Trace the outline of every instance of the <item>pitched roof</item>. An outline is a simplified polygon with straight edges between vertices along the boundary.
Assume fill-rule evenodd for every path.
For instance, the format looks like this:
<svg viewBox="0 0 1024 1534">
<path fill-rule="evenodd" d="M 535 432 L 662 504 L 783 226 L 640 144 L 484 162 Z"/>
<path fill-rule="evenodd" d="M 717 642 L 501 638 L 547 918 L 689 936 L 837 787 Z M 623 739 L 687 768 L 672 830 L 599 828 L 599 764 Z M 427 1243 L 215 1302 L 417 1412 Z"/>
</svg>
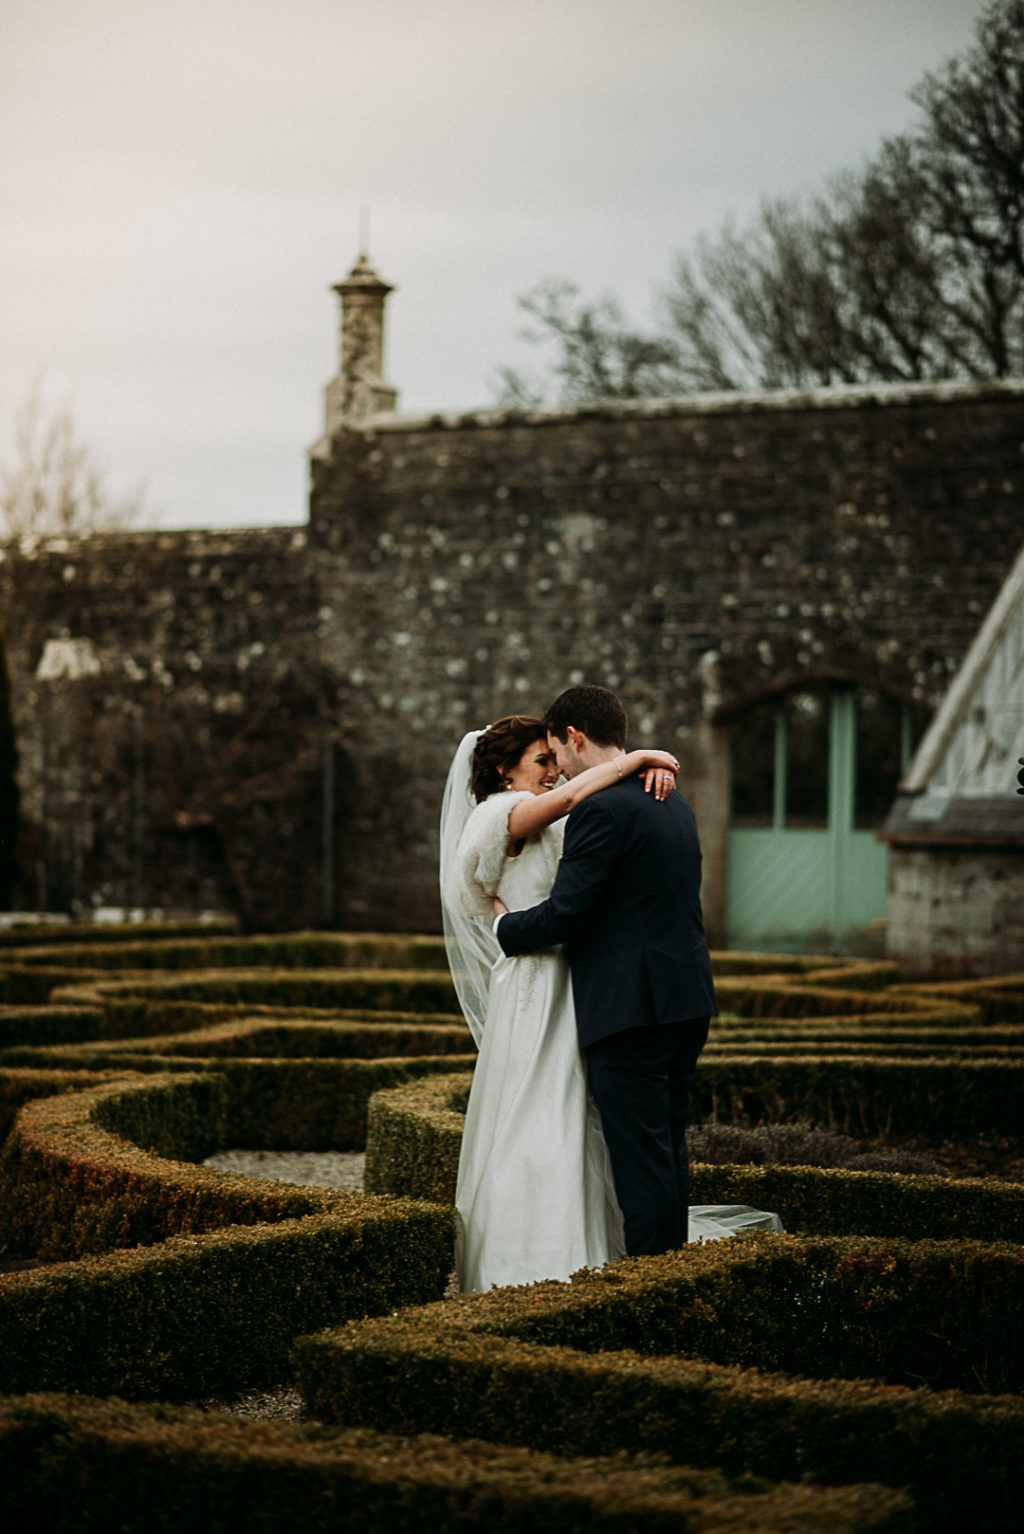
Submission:
<svg viewBox="0 0 1024 1534">
<path fill-rule="evenodd" d="M 913 758 L 882 833 L 887 841 L 1024 843 L 1024 798 L 1016 795 L 1018 758 L 1024 755 L 1024 551 L 1023 547 Z"/>
</svg>

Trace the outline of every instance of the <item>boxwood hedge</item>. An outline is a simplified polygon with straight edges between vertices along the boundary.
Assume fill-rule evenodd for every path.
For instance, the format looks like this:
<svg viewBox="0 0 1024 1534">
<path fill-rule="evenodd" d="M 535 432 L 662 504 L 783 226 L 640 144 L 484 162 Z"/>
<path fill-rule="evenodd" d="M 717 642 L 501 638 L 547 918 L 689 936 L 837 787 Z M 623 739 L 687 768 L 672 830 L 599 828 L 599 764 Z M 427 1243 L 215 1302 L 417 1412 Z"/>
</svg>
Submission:
<svg viewBox="0 0 1024 1534">
<path fill-rule="evenodd" d="M 0 1061 L 6 1048 L 20 1045 L 41 1046 L 95 1038 L 102 1026 L 102 1009 L 96 1006 L 6 1006 L 0 1010 Z"/>
<path fill-rule="evenodd" d="M 278 1383 L 291 1377 L 295 1336 L 337 1323 L 435 1299 L 443 1293 L 451 1265 L 453 1235 L 451 1211 L 407 1201 L 294 1189 L 293 1208 L 317 1208 L 317 1213 L 286 1219 L 287 1197 L 268 1198 L 265 1213 L 274 1223 L 222 1226 L 129 1249 L 121 1249 L 0 1276 L 0 1391 L 13 1393 L 42 1389 L 193 1399 Z"/>
<path fill-rule="evenodd" d="M 348 1521 L 465 1517 L 467 1527 L 543 1527 L 547 1517 L 607 1527 L 788 1528 L 902 1527 L 907 1502 L 853 1483 L 913 1486 L 919 1528 L 1009 1527 L 1021 1500 L 1021 1403 L 977 1391 L 1020 1389 L 1020 1249 L 988 1242 L 1022 1235 L 1020 1189 L 1011 1185 L 788 1167 L 695 1166 L 694 1201 L 775 1207 L 800 1238 L 756 1238 L 549 1285 L 390 1316 L 441 1294 L 451 1259 L 453 1190 L 471 1062 L 465 1038 L 437 940 L 304 933 L 262 940 L 178 932 L 169 944 L 137 929 L 103 945 L 12 944 L 0 958 L 0 995 L 48 1004 L 0 1012 L 0 1115 L 21 1110 L 6 1155 L 0 1239 L 51 1255 L 96 1254 L 0 1278 L 0 1386 L 200 1395 L 286 1377 L 294 1336 L 352 1318 L 351 1326 L 302 1344 L 306 1390 L 322 1411 L 380 1427 L 515 1439 L 572 1455 L 651 1451 L 729 1472 L 844 1484 L 827 1510 L 822 1486 L 781 1487 L 756 1506 L 694 1471 L 656 1469 L 672 1486 L 593 1497 L 580 1467 L 523 1455 L 514 1477 L 492 1444 L 469 1465 L 462 1445 L 414 1445 L 390 1480 L 380 1474 L 403 1450 L 359 1451 L 343 1471 L 311 1467 L 304 1430 L 264 1459 L 209 1438 L 206 1458 L 176 1418 L 171 1431 L 75 1416 L 68 1406 L 14 1404 L 0 1420 L 0 1452 L 53 1470 L 26 1471 L 23 1492 L 46 1522 L 67 1476 L 101 1525 L 115 1526 L 111 1498 L 140 1476 L 139 1524 L 189 1528 L 241 1496 L 269 1529 L 308 1504 L 311 1528 L 326 1501 Z M 715 955 L 723 1009 L 697 1077 L 697 1116 L 768 1122 L 807 1119 L 864 1133 L 1020 1137 L 1024 979 L 931 988 L 901 986 L 892 965 L 795 956 Z M 362 1145 L 370 1105 L 366 1185 L 394 1196 L 376 1200 L 232 1177 L 184 1163 L 225 1142 L 300 1150 Z M 40 1100 L 71 1081 L 89 1087 L 79 1098 Z M 637 1467 L 599 1466 L 603 1487 Z M 115 1082 L 108 1067 L 147 1073 Z M 887 1240 L 835 1240 L 860 1231 Z"/>
<path fill-rule="evenodd" d="M 230 932 L 166 935 L 156 927 L 144 936 L 122 934 L 119 940 L 66 942 L 60 947 L 59 965 L 69 968 L 83 967 L 89 970 L 171 971 L 235 967 L 264 967 L 293 969 L 326 968 L 447 970 L 444 941 L 437 937 L 389 934 L 302 932 L 241 937 Z M 4 952 L 2 965 L 51 967 L 55 958 L 51 946 L 24 946 Z"/>
<path fill-rule="evenodd" d="M 133 1070 L 146 1057 L 157 1065 L 172 1059 L 301 1058 L 359 1059 L 452 1054 L 466 1057 L 474 1051 L 471 1035 L 464 1023 L 435 1021 L 428 1015 L 404 1014 L 378 1014 L 376 1020 L 361 1017 L 358 1021 L 301 1017 L 242 1017 L 156 1038 L 115 1039 L 52 1047 L 12 1046 L 0 1052 L 0 1066 L 84 1065 L 88 1068 L 113 1068 L 130 1058 Z"/>
<path fill-rule="evenodd" d="M 803 1120 L 867 1136 L 902 1134 L 967 1140 L 984 1133 L 1019 1138 L 1024 1124 L 1024 1059 L 1002 1057 L 896 1058 L 807 1053 L 802 1056 L 754 1055 L 731 1056 L 713 1051 L 702 1060 L 694 1081 L 693 1110 L 695 1119 L 716 1118 L 745 1123 Z"/>
<path fill-rule="evenodd" d="M 896 987 L 892 995 L 912 995 L 922 999 L 973 1006 L 987 1023 L 1024 1023 L 1024 971 L 1016 973 L 962 981 L 920 982 L 911 987 Z"/>
<path fill-rule="evenodd" d="M 309 1007 L 456 1014 L 459 1006 L 449 974 L 435 970 L 275 969 L 235 968 L 130 975 L 115 980 L 94 972 L 77 976 L 66 970 L 47 997 L 56 1003 L 102 1005 L 106 998 L 150 999 L 160 1002 L 191 1001 L 225 1005 Z"/>
<path fill-rule="evenodd" d="M 990 1180 L 901 1175 L 881 1172 L 824 1170 L 806 1166 L 696 1165 L 691 1168 L 691 1196 L 694 1203 L 710 1205 L 746 1204 L 779 1213 L 787 1230 L 838 1235 L 886 1235 L 924 1239 L 938 1235 L 987 1241 L 1024 1240 L 1024 1185 Z M 368 1189 L 453 1203 L 470 1075 L 442 1073 L 374 1096 L 369 1111 L 365 1184 Z M 714 1072 L 711 1064 L 701 1067 L 697 1078 Z"/>
<path fill-rule="evenodd" d="M 234 917 L 209 915 L 175 920 L 164 919 L 135 922 L 70 921 L 51 918 L 42 922 L 17 921 L 0 929 L 0 952 L 31 947 L 59 948 L 68 945 L 87 945 L 92 947 L 153 939 L 161 941 L 189 937 L 212 938 L 238 934 L 238 922 Z"/>
<path fill-rule="evenodd" d="M 36 1099 L 55 1096 L 70 1090 L 78 1090 L 113 1078 L 116 1073 L 108 1071 L 76 1070 L 64 1069 L 58 1065 L 47 1068 L 34 1069 L 0 1068 L 0 1145 L 8 1135 L 18 1113 L 25 1104 Z"/>
<path fill-rule="evenodd" d="M 831 1377 L 833 1360 L 850 1372 L 918 1378 L 925 1372 L 973 1386 L 971 1344 L 986 1367 L 1021 1334 L 1020 1251 L 996 1247 L 759 1236 L 577 1274 L 571 1282 L 499 1290 L 331 1331 L 299 1342 L 301 1388 L 316 1417 L 389 1431 L 426 1432 L 532 1446 L 565 1454 L 656 1451 L 682 1463 L 833 1484 L 871 1480 L 912 1490 L 921 1526 L 929 1531 L 1006 1530 L 1018 1516 L 1024 1492 L 1024 1403 L 1017 1398 Z M 701 1359 L 702 1350 L 748 1360 L 785 1360 L 800 1377 Z"/>
<path fill-rule="evenodd" d="M 229 1143 L 287 1145 L 288 1119 L 302 1127 L 292 1148 L 307 1149 L 318 1131 L 335 1144 L 359 1143 L 360 1115 L 375 1086 L 450 1062 L 419 1061 L 325 1062 L 231 1061 L 226 1070 L 116 1078 L 85 1090 L 27 1102 L 19 1111 L 0 1160 L 4 1196 L 0 1204 L 0 1244 L 55 1260 L 161 1240 L 173 1234 L 211 1230 L 219 1225 L 273 1221 L 331 1209 L 345 1195 L 232 1175 L 193 1164 Z M 311 1082 L 318 1088 L 322 1115 L 311 1112 Z"/>
<path fill-rule="evenodd" d="M 179 1409 L 47 1396 L 0 1402 L 0 1509 L 14 1526 L 73 1534 L 88 1526 L 135 1534 L 204 1530 L 208 1534 L 282 1534 L 351 1531 L 489 1530 L 489 1534 L 680 1534 L 859 1534 L 909 1534 L 911 1509 L 906 1494 L 874 1486 L 833 1488 L 764 1482 L 617 1458 L 577 1461 L 495 1445 L 332 1429 L 314 1424 L 256 1424 Z"/>
</svg>

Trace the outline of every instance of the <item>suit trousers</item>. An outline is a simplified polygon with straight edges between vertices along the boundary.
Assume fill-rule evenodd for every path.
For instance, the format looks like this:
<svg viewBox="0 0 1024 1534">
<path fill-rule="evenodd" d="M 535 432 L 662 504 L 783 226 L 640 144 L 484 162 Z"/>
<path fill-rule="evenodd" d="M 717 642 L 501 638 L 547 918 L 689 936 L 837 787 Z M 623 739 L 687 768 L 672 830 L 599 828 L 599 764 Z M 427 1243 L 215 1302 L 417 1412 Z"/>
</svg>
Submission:
<svg viewBox="0 0 1024 1534">
<path fill-rule="evenodd" d="M 709 1017 L 619 1031 L 588 1046 L 585 1051 L 590 1087 L 601 1115 L 618 1200 L 624 1217 L 626 1248 L 629 1255 L 657 1254 L 680 1247 L 688 1240 L 689 1166 L 686 1136 L 693 1073 L 708 1035 Z"/>
</svg>

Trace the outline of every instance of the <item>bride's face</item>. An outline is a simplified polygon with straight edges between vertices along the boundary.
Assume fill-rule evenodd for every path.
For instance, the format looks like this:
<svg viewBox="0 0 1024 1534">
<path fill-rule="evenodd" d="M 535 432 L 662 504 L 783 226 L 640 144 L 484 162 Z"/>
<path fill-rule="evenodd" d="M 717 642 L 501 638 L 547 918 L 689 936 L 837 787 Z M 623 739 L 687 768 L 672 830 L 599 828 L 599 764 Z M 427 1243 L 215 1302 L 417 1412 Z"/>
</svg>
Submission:
<svg viewBox="0 0 1024 1534">
<path fill-rule="evenodd" d="M 546 737 L 542 737 L 526 749 L 515 766 L 505 771 L 507 786 L 511 791 L 527 791 L 537 794 L 550 790 L 558 782 L 559 774 L 554 755 L 549 748 Z"/>
</svg>

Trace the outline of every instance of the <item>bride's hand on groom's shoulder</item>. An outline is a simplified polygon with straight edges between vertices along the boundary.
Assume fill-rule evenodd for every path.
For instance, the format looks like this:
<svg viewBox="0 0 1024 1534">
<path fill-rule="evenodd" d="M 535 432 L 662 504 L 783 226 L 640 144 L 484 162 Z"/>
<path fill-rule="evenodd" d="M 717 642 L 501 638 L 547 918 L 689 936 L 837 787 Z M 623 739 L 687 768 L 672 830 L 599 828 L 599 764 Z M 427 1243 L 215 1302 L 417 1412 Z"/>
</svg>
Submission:
<svg viewBox="0 0 1024 1534">
<path fill-rule="evenodd" d="M 644 773 L 645 792 L 652 793 L 658 801 L 664 801 L 675 788 L 674 774 L 669 770 L 658 768 L 647 768 Z"/>
<path fill-rule="evenodd" d="M 678 760 L 670 753 L 658 751 L 647 752 L 648 757 L 658 759 L 649 761 L 643 772 L 646 793 L 653 793 L 658 801 L 663 801 L 674 791 L 676 775 L 679 769 Z"/>
</svg>

